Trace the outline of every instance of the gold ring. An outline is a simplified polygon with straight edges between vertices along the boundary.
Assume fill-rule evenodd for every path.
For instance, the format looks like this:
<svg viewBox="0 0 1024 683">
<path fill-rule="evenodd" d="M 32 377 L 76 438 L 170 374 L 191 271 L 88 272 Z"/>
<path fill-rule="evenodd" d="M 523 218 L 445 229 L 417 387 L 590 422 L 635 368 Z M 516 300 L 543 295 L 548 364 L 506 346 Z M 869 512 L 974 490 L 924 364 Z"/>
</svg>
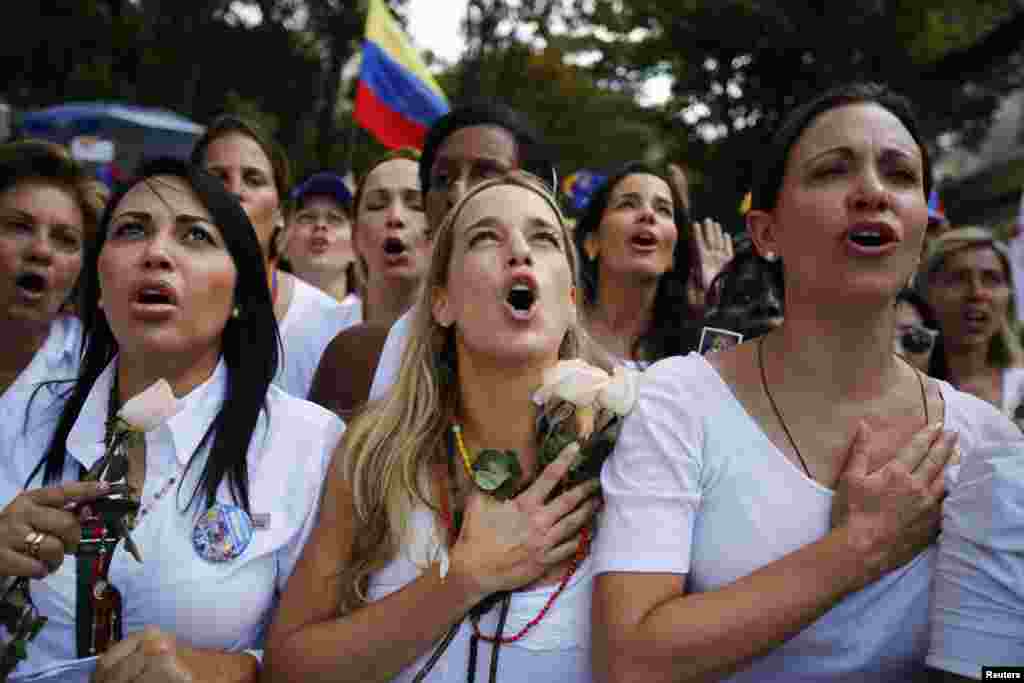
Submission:
<svg viewBox="0 0 1024 683">
<path fill-rule="evenodd" d="M 30 556 L 38 560 L 42 543 L 46 537 L 44 533 L 36 531 L 32 531 L 27 535 L 25 540 L 28 547 L 27 551 Z"/>
</svg>

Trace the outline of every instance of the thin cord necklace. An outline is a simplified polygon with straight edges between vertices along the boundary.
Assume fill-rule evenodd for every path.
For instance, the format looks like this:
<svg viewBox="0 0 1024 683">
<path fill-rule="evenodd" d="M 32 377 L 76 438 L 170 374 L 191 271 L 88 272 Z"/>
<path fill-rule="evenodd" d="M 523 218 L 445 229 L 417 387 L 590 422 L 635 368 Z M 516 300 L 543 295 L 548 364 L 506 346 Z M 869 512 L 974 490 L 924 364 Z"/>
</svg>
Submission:
<svg viewBox="0 0 1024 683">
<path fill-rule="evenodd" d="M 757 347 L 757 353 L 762 387 L 776 416 L 786 435 L 806 474 L 809 478 L 814 479 L 774 399 L 770 391 L 766 377 L 763 355 L 763 345 L 765 337 L 761 336 L 758 340 Z M 926 391 L 921 371 L 911 366 L 919 383 L 926 426 L 930 423 L 930 418 Z M 901 358 L 905 362 L 910 365 L 906 360 Z"/>
</svg>

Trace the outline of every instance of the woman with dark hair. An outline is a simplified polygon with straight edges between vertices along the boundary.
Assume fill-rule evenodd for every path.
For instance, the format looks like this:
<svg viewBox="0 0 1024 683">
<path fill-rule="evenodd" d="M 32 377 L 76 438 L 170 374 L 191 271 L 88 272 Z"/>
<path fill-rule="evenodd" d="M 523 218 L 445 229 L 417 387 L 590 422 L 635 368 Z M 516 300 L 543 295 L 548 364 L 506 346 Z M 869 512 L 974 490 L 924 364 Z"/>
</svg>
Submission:
<svg viewBox="0 0 1024 683">
<path fill-rule="evenodd" d="M 896 320 L 894 328 L 894 351 L 916 368 L 936 379 L 948 380 L 948 371 L 946 367 L 944 353 L 941 347 L 941 336 L 939 323 L 931 306 L 916 290 L 905 288 L 896 296 Z"/>
<path fill-rule="evenodd" d="M 426 219 L 427 239 L 438 229 L 447 212 L 471 187 L 515 169 L 524 169 L 556 187 L 554 167 L 538 137 L 520 114 L 496 102 L 480 101 L 457 107 L 436 121 L 427 134 L 418 170 Z M 332 342 L 319 369 L 311 399 L 345 417 L 369 399 L 379 399 L 394 383 L 413 314 L 410 309 L 392 325 L 371 323 L 345 330 Z"/>
<path fill-rule="evenodd" d="M 645 364 L 692 349 L 696 344 L 693 325 L 697 316 L 687 299 L 685 287 L 693 266 L 689 246 L 681 233 L 689 224 L 689 217 L 682 199 L 664 174 L 643 162 L 630 162 L 611 176 L 590 200 L 574 231 L 574 239 L 581 258 L 582 295 L 591 336 L 611 354 L 633 364 Z"/>
<path fill-rule="evenodd" d="M 84 250 L 95 233 L 102 206 L 95 184 L 63 148 L 47 142 L 31 140 L 0 145 L 0 327 L 4 333 L 4 351 L 0 356 L 0 414 L 5 422 L 25 429 L 24 438 L 30 430 L 29 405 L 43 410 L 44 395 L 39 395 L 39 404 L 31 400 L 41 382 L 77 376 L 82 328 L 77 318 L 67 312 L 74 307 L 73 294 L 81 269 Z"/>
<path fill-rule="evenodd" d="M 789 114 L 773 137 L 758 173 L 746 226 L 760 254 L 782 264 L 786 315 L 777 330 L 709 357 L 694 354 L 665 360 L 646 371 L 635 410 L 626 421 L 615 453 L 602 471 L 603 510 L 595 547 L 594 669 L 613 681 L 719 680 L 809 682 L 911 680 L 924 670 L 929 634 L 929 605 L 946 465 L 961 447 L 965 462 L 983 442 L 1014 439 L 1018 430 L 992 407 L 918 371 L 893 353 L 894 300 L 918 266 L 926 223 L 930 171 L 928 155 L 907 101 L 879 85 L 855 84 L 834 89 Z"/>
<path fill-rule="evenodd" d="M 257 647 L 277 591 L 283 588 L 313 520 L 326 465 L 344 427 L 335 416 L 270 386 L 279 361 L 277 328 L 260 247 L 246 213 L 215 177 L 180 162 L 158 161 L 144 169 L 140 178 L 111 200 L 83 266 L 81 312 L 86 343 L 80 374 L 68 394 L 44 454 L 21 453 L 16 463 L 5 459 L 6 486 L 19 479 L 26 488 L 2 514 L 2 558 L 29 555 L 45 568 L 21 574 L 10 560 L 2 573 L 43 579 L 30 585 L 36 610 L 49 621 L 28 647 L 23 670 L 41 672 L 76 658 L 99 656 L 92 681 L 255 680 L 259 652 L 242 652 Z M 126 518 L 97 517 L 98 503 L 72 515 L 62 508 L 60 533 L 49 533 L 36 502 L 56 497 L 78 480 L 98 478 L 116 498 Z M 125 417 L 132 397 L 150 406 L 138 419 Z M 153 385 L 166 387 L 162 402 L 152 403 Z M 76 562 L 62 562 L 65 553 L 76 553 Z M 126 420 L 137 437 L 121 428 Z"/>
<path fill-rule="evenodd" d="M 275 313 L 280 329 L 283 353 L 275 383 L 293 395 L 304 398 L 308 395 L 317 366 L 325 348 L 339 331 L 357 322 L 350 309 L 311 285 L 278 269 L 281 205 L 291 183 L 288 161 L 282 149 L 256 124 L 231 115 L 223 115 L 211 123 L 192 151 L 192 163 L 205 169 L 221 180 L 229 191 L 236 196 L 250 218 L 262 251 Z"/>
</svg>

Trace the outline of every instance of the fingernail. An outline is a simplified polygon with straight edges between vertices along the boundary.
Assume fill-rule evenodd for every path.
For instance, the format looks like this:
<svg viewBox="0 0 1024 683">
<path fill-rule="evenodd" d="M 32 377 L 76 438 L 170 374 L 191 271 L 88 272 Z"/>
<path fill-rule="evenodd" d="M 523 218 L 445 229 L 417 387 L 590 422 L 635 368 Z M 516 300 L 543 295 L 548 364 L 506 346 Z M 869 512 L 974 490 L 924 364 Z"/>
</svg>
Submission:
<svg viewBox="0 0 1024 683">
<path fill-rule="evenodd" d="M 99 489 L 105 491 L 109 489 L 111 485 L 110 482 L 104 481 L 102 480 L 98 482 L 99 486 L 98 487 Z"/>
</svg>

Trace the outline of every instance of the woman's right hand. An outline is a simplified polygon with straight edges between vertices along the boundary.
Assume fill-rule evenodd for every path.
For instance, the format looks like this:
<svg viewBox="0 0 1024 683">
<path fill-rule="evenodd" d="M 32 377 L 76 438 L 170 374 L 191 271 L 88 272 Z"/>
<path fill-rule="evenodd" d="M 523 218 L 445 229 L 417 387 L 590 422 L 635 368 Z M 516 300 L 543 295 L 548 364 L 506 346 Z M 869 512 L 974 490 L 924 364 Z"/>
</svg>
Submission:
<svg viewBox="0 0 1024 683">
<path fill-rule="evenodd" d="M 79 503 L 98 499 L 111 491 L 108 482 L 75 482 L 27 490 L 15 497 L 0 513 L 0 576 L 23 576 L 40 579 L 57 570 L 63 562 L 65 554 L 75 552 L 81 536 L 81 529 L 73 507 Z M 30 542 L 36 533 L 44 534 L 42 540 L 36 543 L 39 553 L 33 554 Z"/>
<path fill-rule="evenodd" d="M 579 446 L 574 443 L 565 447 L 556 460 L 546 467 L 531 485 L 511 500 L 499 501 L 477 490 L 473 491 L 467 500 L 462 528 L 458 541 L 452 549 L 451 563 L 452 571 L 463 571 L 482 598 L 499 591 L 514 590 L 535 581 L 552 568 L 571 558 L 578 548 L 578 532 L 594 515 L 600 504 L 599 499 L 593 497 L 599 488 L 599 482 L 592 480 L 569 489 L 546 503 L 548 496 L 565 477 L 579 451 Z"/>
<path fill-rule="evenodd" d="M 888 463 L 869 473 L 870 456 L 867 447 L 869 428 L 862 422 L 853 440 L 847 462 L 839 481 L 832 511 L 832 527 L 848 530 L 859 557 L 864 559 L 870 576 L 866 577 L 865 584 L 906 563 L 936 540 L 941 519 L 941 504 L 945 494 L 943 473 L 946 465 L 955 463 L 959 456 L 957 433 L 943 431 L 941 422 L 930 425 L 913 435 L 908 443 Z"/>
</svg>

